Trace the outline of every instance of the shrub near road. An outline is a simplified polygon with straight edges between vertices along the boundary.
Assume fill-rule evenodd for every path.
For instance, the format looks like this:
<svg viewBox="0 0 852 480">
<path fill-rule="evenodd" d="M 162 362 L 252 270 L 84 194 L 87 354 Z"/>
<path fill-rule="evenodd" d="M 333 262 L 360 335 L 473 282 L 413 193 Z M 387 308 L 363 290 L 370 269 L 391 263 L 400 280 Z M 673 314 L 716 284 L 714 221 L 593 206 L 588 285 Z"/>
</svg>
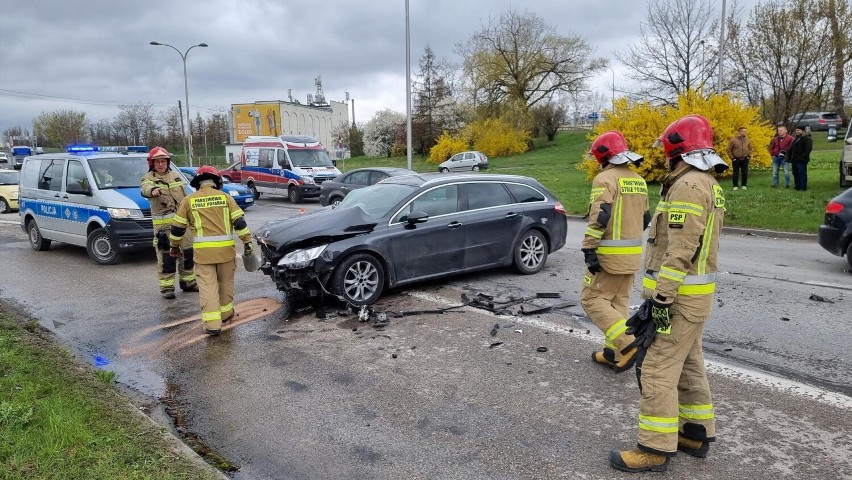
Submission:
<svg viewBox="0 0 852 480">
<path fill-rule="evenodd" d="M 730 178 L 718 179 L 725 192 L 727 202 L 726 225 L 798 232 L 816 233 L 823 219 L 825 204 L 844 189 L 838 188 L 838 164 L 843 142 L 826 142 L 826 132 L 813 132 L 814 148 L 808 170 L 809 175 L 808 190 L 804 192 L 784 189 L 771 188 L 771 168 L 750 168 L 748 190 L 733 192 Z M 526 153 L 503 157 L 489 157 L 489 172 L 525 175 L 536 178 L 556 195 L 570 213 L 584 215 L 587 210 L 591 181 L 587 179 L 586 172 L 577 169 L 590 145 L 587 129 L 557 133 L 554 143 L 537 140 L 538 148 Z M 381 166 L 406 167 L 406 157 L 378 158 L 356 157 L 337 164 L 347 171 L 366 166 Z M 415 156 L 411 167 L 418 172 L 431 172 L 437 169 L 422 157 Z M 649 199 L 653 208 L 659 200 L 659 187 L 652 183 L 649 189 Z M 765 148 L 755 142 L 754 149 Z"/>
<path fill-rule="evenodd" d="M 59 346 L 33 321 L 25 325 L 0 310 L 0 443 L 0 479 L 35 479 L 207 479 L 220 478 L 210 469 L 191 460 L 167 441 L 155 426 L 134 412 L 134 407 L 111 386 L 113 378 L 108 372 L 98 371 L 96 375 Z"/>
</svg>

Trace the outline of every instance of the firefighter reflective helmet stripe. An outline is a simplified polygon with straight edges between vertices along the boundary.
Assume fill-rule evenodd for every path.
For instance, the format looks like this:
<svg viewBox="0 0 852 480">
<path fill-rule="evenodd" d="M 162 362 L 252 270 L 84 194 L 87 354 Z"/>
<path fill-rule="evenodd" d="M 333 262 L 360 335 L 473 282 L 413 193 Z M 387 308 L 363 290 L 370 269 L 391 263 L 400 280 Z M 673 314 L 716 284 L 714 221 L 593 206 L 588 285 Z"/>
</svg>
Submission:
<svg viewBox="0 0 852 480">
<path fill-rule="evenodd" d="M 607 131 L 598 136 L 592 144 L 589 154 L 593 156 L 600 165 L 611 164 L 637 163 L 641 161 L 643 157 L 629 150 L 623 135 L 617 131 Z"/>
<path fill-rule="evenodd" d="M 663 146 L 666 158 L 670 161 L 679 157 L 689 164 L 703 171 L 713 168 L 718 172 L 725 171 L 729 167 L 714 150 L 713 141 L 714 134 L 709 121 L 701 115 L 687 115 L 670 124 L 654 144 L 655 149 Z"/>
</svg>

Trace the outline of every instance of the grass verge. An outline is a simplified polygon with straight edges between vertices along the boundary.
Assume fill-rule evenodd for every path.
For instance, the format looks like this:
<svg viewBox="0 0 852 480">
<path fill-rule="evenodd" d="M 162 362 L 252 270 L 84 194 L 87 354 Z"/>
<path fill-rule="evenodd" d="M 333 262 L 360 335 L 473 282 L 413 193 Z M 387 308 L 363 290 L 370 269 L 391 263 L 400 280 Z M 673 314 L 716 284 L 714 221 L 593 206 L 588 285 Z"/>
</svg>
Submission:
<svg viewBox="0 0 852 480">
<path fill-rule="evenodd" d="M 795 232 L 816 233 L 824 218 L 824 210 L 828 201 L 842 191 L 838 184 L 838 164 L 843 142 L 826 142 L 824 132 L 813 132 L 814 148 L 808 170 L 808 191 L 802 192 L 783 188 L 783 172 L 781 188 L 771 188 L 772 178 L 771 169 L 751 169 L 749 173 L 748 190 L 733 191 L 730 176 L 718 180 L 725 190 L 727 211 L 725 225 Z M 586 214 L 591 183 L 576 167 L 589 147 L 586 131 L 559 132 L 553 142 L 536 142 L 541 146 L 533 151 L 508 157 L 490 158 L 488 172 L 524 175 L 536 178 L 559 198 L 570 214 Z M 337 164 L 344 171 L 370 166 L 406 167 L 406 157 L 377 158 L 356 157 Z M 437 171 L 437 166 L 426 162 L 425 157 L 413 156 L 412 168 L 419 172 Z M 659 200 L 659 188 L 652 185 L 649 191 L 652 210 Z"/>
<path fill-rule="evenodd" d="M 207 479 L 220 478 L 209 468 L 188 457 L 165 438 L 162 431 L 136 413 L 127 399 L 120 395 L 112 384 L 115 378 L 82 365 L 34 321 L 17 319 L 10 312 L 0 309 L 0 447 L 0 478 L 9 479 Z"/>
</svg>

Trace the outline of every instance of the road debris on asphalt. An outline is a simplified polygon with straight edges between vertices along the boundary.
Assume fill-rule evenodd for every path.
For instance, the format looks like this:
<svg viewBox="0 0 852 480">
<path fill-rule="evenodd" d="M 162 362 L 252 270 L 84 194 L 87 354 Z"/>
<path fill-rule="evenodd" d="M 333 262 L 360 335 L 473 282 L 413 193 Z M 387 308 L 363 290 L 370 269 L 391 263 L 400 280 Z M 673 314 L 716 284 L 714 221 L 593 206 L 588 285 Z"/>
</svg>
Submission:
<svg viewBox="0 0 852 480">
<path fill-rule="evenodd" d="M 811 294 L 809 298 L 809 300 L 820 302 L 831 303 L 835 303 L 834 301 L 821 296 L 815 294 Z"/>
<path fill-rule="evenodd" d="M 494 342 L 489 345 L 489 348 L 494 348 L 503 344 L 505 342 L 501 342 L 497 341 L 499 342 Z"/>
<path fill-rule="evenodd" d="M 490 332 L 490 336 L 496 336 L 500 327 L 499 324 L 494 324 L 494 325 Z"/>
<path fill-rule="evenodd" d="M 548 351 L 548 348 L 544 346 L 541 346 L 537 347 L 536 351 L 540 353 L 543 353 Z"/>
</svg>

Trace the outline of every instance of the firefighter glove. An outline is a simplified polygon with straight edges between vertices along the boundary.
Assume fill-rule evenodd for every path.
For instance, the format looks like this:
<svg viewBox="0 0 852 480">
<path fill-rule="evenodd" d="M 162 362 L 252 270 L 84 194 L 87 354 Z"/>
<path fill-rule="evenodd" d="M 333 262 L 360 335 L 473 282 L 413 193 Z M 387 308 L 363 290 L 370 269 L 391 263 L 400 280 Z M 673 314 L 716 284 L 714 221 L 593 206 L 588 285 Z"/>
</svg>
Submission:
<svg viewBox="0 0 852 480">
<path fill-rule="evenodd" d="M 180 256 L 181 252 L 180 248 L 177 246 L 173 246 L 170 248 L 169 255 L 172 257 L 176 258 Z"/>
<path fill-rule="evenodd" d="M 650 315 L 655 327 L 656 332 L 667 334 L 671 334 L 670 311 L 671 303 L 662 303 L 652 298 L 648 300 L 651 304 L 650 311 Z"/>
<path fill-rule="evenodd" d="M 582 249 L 584 256 L 584 261 L 587 266 L 590 273 L 595 274 L 599 273 L 603 270 L 598 257 L 595 249 Z"/>
<path fill-rule="evenodd" d="M 641 351 L 648 348 L 653 341 L 656 335 L 656 329 L 651 317 L 651 310 L 652 306 L 650 298 L 644 302 L 639 308 L 626 322 L 627 329 L 624 333 L 635 336 L 635 344 Z"/>
<path fill-rule="evenodd" d="M 168 236 L 167 231 L 164 229 L 158 231 L 156 235 L 157 237 L 157 248 L 162 251 L 166 251 L 170 248 Z"/>
<path fill-rule="evenodd" d="M 251 242 L 247 242 L 245 243 L 244 244 L 244 255 L 251 255 L 253 252 L 253 245 Z"/>
</svg>

